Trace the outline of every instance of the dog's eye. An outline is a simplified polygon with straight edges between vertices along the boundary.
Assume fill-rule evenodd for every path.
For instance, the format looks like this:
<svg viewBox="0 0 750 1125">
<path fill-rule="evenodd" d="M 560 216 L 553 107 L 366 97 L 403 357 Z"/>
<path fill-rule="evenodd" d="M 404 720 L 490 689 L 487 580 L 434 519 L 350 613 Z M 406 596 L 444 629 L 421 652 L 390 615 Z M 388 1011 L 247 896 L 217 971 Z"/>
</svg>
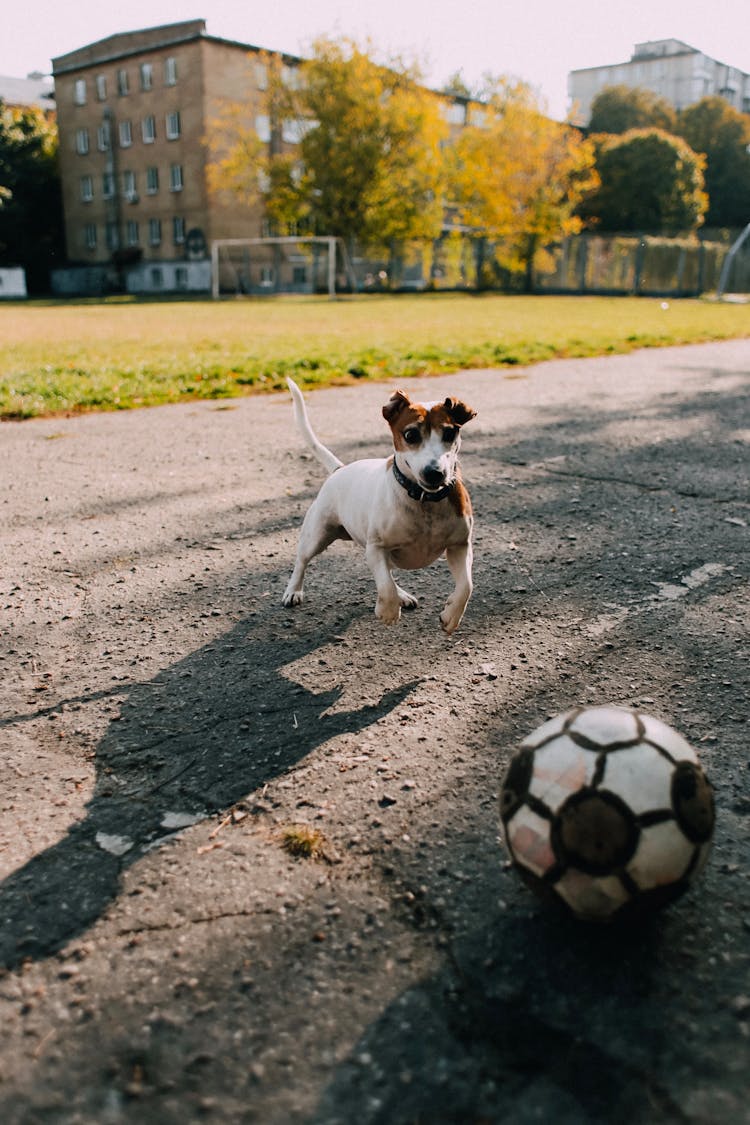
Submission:
<svg viewBox="0 0 750 1125">
<path fill-rule="evenodd" d="M 404 438 L 407 444 L 413 446 L 418 445 L 421 441 L 421 434 L 419 430 L 415 428 L 404 430 Z"/>
<path fill-rule="evenodd" d="M 458 432 L 458 427 L 447 426 L 443 428 L 442 435 L 443 441 L 447 444 L 452 444 L 456 439 Z"/>
</svg>

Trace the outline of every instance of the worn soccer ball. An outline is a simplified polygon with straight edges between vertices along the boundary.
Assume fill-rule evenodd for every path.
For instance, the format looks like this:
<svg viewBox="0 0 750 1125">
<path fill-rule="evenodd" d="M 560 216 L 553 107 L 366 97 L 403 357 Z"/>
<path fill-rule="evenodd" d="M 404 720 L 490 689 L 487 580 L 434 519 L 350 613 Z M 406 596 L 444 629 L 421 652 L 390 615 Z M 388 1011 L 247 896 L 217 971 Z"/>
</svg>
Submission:
<svg viewBox="0 0 750 1125">
<path fill-rule="evenodd" d="M 575 709 L 549 720 L 527 737 L 510 763 L 501 789 L 501 814 L 506 845 L 517 871 L 536 892 L 560 900 L 579 918 L 604 921 L 666 904 L 682 894 L 703 869 L 709 854 L 715 821 L 713 790 L 691 745 L 663 721 L 633 710 L 608 706 Z"/>
</svg>

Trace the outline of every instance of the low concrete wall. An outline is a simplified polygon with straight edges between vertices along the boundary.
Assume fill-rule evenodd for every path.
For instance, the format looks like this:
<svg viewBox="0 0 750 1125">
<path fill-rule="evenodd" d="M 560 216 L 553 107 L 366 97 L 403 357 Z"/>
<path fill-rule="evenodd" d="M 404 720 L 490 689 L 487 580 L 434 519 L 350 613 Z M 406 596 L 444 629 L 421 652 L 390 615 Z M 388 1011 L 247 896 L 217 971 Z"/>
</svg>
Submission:
<svg viewBox="0 0 750 1125">
<path fill-rule="evenodd" d="M 128 269 L 126 276 L 126 288 L 129 293 L 157 294 L 186 292 L 205 293 L 211 291 L 211 262 L 207 259 L 198 261 L 185 261 L 143 262 Z"/>
<path fill-rule="evenodd" d="M 27 297 L 27 291 L 25 270 L 19 267 L 4 267 L 0 269 L 0 299 L 18 299 Z"/>
</svg>

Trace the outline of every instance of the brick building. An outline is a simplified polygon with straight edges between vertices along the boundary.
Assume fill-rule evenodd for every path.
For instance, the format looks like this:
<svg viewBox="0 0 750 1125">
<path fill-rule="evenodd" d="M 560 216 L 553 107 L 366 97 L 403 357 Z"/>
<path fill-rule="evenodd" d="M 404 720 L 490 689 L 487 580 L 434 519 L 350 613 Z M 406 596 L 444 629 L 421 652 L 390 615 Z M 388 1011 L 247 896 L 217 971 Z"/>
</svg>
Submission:
<svg viewBox="0 0 750 1125">
<path fill-rule="evenodd" d="M 750 113 L 750 76 L 738 69 L 717 61 L 676 38 L 636 44 L 630 61 L 571 71 L 569 77 L 569 95 L 575 110 L 575 121 L 584 126 L 590 120 L 593 101 L 604 88 L 617 85 L 646 89 L 664 98 L 679 110 L 695 103 L 705 96 L 719 94 L 740 112 Z"/>
<path fill-rule="evenodd" d="M 128 285 L 137 290 L 206 289 L 210 287 L 208 249 L 213 239 L 257 236 L 262 233 L 262 216 L 212 198 L 207 189 L 205 137 L 224 102 L 242 102 L 262 139 L 270 139 L 268 120 L 263 117 L 261 99 L 267 73 L 261 49 L 207 35 L 204 20 L 193 20 L 166 26 L 118 34 L 53 59 L 68 258 L 71 265 L 87 268 L 87 276 L 68 277 L 68 288 L 98 288 L 113 257 L 128 265 Z M 282 64 L 292 72 L 300 60 L 285 57 Z M 66 280 L 58 278 L 59 287 L 66 288 Z"/>
</svg>

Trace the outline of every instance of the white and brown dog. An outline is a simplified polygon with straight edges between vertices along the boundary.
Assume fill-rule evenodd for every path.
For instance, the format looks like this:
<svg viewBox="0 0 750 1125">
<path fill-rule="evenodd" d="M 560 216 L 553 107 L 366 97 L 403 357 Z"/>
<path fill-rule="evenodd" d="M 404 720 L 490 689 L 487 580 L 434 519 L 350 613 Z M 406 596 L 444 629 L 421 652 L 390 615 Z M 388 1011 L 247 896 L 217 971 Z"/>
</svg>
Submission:
<svg viewBox="0 0 750 1125">
<path fill-rule="evenodd" d="M 449 635 L 459 626 L 472 591 L 472 511 L 469 495 L 461 480 L 458 458 L 461 426 L 475 416 L 475 411 L 461 401 L 451 397 L 439 402 L 416 403 L 397 390 L 381 410 L 392 430 L 394 453 L 389 458 L 363 459 L 344 465 L 313 433 L 300 389 L 289 379 L 297 425 L 316 457 L 330 474 L 308 511 L 303 522 L 295 567 L 283 596 L 285 607 L 302 603 L 305 571 L 310 561 L 337 539 L 352 540 L 363 548 L 377 587 L 376 616 L 387 625 L 397 622 L 403 609 L 413 609 L 418 600 L 395 583 L 392 568 L 411 570 L 426 567 L 444 553 L 456 585 L 440 616 L 441 626 Z"/>
</svg>

